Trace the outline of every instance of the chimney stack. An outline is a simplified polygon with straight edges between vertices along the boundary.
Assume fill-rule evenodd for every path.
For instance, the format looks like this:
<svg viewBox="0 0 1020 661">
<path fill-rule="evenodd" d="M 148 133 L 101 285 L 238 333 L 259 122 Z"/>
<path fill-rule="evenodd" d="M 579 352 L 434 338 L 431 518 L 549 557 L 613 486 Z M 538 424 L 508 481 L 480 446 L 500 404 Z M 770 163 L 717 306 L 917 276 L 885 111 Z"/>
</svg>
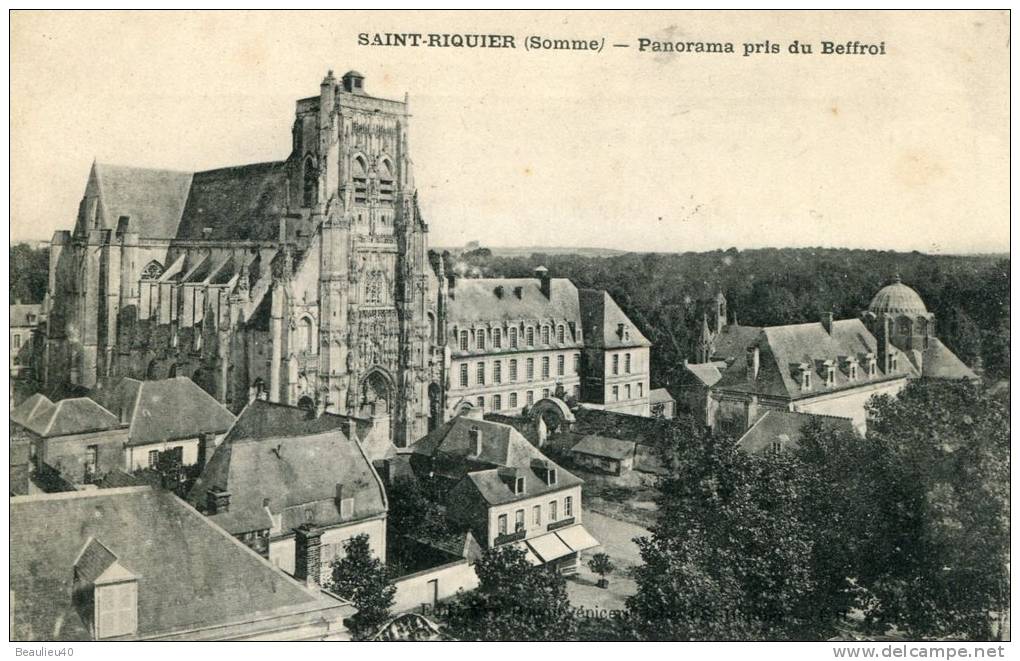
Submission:
<svg viewBox="0 0 1020 661">
<path fill-rule="evenodd" d="M 879 364 L 884 372 L 888 372 L 890 368 L 890 319 L 884 315 L 881 320 L 881 327 L 877 338 L 878 360 Z"/>
<path fill-rule="evenodd" d="M 540 284 L 540 289 L 543 295 L 548 299 L 551 297 L 551 278 L 548 270 L 545 266 L 540 266 L 535 269 L 536 276 L 538 277 Z"/>
<path fill-rule="evenodd" d="M 822 314 L 821 322 L 827 334 L 832 336 L 833 330 L 833 314 L 830 310 Z"/>
<path fill-rule="evenodd" d="M 207 490 L 206 509 L 208 515 L 212 515 L 229 512 L 231 496 L 230 492 L 216 487 L 212 487 Z"/>
<path fill-rule="evenodd" d="M 197 463 L 199 471 L 203 470 L 206 464 L 211 457 L 215 449 L 215 437 L 213 433 L 205 432 L 200 434 L 199 438 L 198 449 Z"/>
<path fill-rule="evenodd" d="M 319 585 L 321 581 L 321 542 L 322 530 L 317 528 L 312 523 L 306 523 L 294 529 L 295 533 L 295 570 L 294 577 L 305 582 L 307 586 Z"/>
</svg>

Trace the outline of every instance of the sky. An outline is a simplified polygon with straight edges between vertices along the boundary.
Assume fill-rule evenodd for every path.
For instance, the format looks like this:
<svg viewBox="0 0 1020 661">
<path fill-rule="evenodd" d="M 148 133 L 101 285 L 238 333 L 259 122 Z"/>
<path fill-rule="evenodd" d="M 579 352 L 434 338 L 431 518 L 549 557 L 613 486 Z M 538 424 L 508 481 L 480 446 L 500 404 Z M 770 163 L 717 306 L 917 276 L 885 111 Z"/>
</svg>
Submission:
<svg viewBox="0 0 1020 661">
<path fill-rule="evenodd" d="M 1007 12 L 595 12 L 165 13 L 14 12 L 11 18 L 11 239 L 48 239 L 56 229 L 71 229 L 92 161 L 193 171 L 287 158 L 296 99 L 315 95 L 326 70 L 363 72 L 368 94 L 398 100 L 408 93 L 412 115 L 410 145 L 418 191 L 433 245 L 570 246 L 645 251 L 695 251 L 729 248 L 830 246 L 947 253 L 1006 252 L 1009 248 L 1009 21 Z M 517 49 L 415 48 L 358 45 L 358 33 L 513 34 Z M 735 54 L 640 52 L 639 39 L 662 42 L 732 42 Z M 525 50 L 527 36 L 606 41 L 602 51 Z M 886 55 L 820 55 L 822 41 L 884 43 Z M 780 53 L 743 56 L 743 43 L 778 44 Z M 787 53 L 792 40 L 814 44 L 812 56 Z"/>
</svg>

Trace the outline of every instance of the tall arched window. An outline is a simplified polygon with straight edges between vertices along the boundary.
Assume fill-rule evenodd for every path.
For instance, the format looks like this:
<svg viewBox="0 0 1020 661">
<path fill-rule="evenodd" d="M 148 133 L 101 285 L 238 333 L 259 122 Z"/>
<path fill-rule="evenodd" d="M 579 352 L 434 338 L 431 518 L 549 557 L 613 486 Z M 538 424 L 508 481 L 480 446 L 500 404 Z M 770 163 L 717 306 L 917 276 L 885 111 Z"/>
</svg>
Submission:
<svg viewBox="0 0 1020 661">
<path fill-rule="evenodd" d="M 910 319 L 905 317 L 901 317 L 897 319 L 897 333 L 900 335 L 910 335 L 912 331 L 912 324 Z"/>
<path fill-rule="evenodd" d="M 315 345 L 313 333 L 313 325 L 312 320 L 308 317 L 304 317 L 298 322 L 297 337 L 298 351 L 314 351 Z"/>
<path fill-rule="evenodd" d="M 312 207 L 316 203 L 317 197 L 317 174 L 313 159 L 310 156 L 305 159 L 303 177 L 303 207 Z"/>
<path fill-rule="evenodd" d="M 352 168 L 352 178 L 354 189 L 354 199 L 355 203 L 363 204 L 367 202 L 367 168 L 363 159 L 359 155 L 353 159 Z"/>
</svg>

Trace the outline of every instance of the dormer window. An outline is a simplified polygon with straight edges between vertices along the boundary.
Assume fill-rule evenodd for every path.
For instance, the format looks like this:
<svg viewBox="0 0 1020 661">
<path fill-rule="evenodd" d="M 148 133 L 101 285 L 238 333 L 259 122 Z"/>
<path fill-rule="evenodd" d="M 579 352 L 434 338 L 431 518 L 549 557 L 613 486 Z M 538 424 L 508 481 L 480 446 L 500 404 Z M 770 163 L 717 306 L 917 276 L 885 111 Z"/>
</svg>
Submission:
<svg viewBox="0 0 1020 661">
<path fill-rule="evenodd" d="M 460 347 L 461 351 L 468 351 L 468 333 L 465 329 L 460 332 Z"/>
<path fill-rule="evenodd" d="M 828 360 L 823 362 L 823 372 L 825 380 L 825 387 L 830 388 L 835 386 L 835 366 L 832 360 Z"/>
<path fill-rule="evenodd" d="M 809 365 L 801 363 L 797 368 L 799 376 L 800 388 L 803 392 L 811 389 L 811 370 Z"/>
<path fill-rule="evenodd" d="M 500 328 L 494 328 L 493 331 L 493 349 L 502 349 L 502 333 Z"/>
<path fill-rule="evenodd" d="M 90 621 L 96 639 L 106 639 L 131 635 L 137 633 L 138 617 L 138 577 L 121 564 L 117 556 L 96 539 L 91 538 L 75 560 L 73 586 L 75 604 L 85 619 Z"/>
<path fill-rule="evenodd" d="M 550 468 L 547 473 L 548 485 L 553 485 L 557 484 L 557 472 L 555 468 Z"/>
<path fill-rule="evenodd" d="M 534 333 L 534 328 L 530 326 L 525 329 L 526 345 L 529 347 L 533 347 L 535 342 Z"/>
<path fill-rule="evenodd" d="M 548 346 L 550 343 L 550 330 L 548 326 L 543 325 L 541 329 L 541 342 L 543 346 Z"/>
<path fill-rule="evenodd" d="M 524 493 L 525 489 L 525 477 L 517 477 L 515 480 L 515 484 L 514 493 L 518 495 Z"/>
<path fill-rule="evenodd" d="M 518 329 L 515 327 L 511 327 L 508 329 L 509 343 L 511 349 L 518 349 Z"/>
<path fill-rule="evenodd" d="M 476 348 L 479 350 L 485 350 L 485 335 L 484 330 L 477 330 L 476 333 Z"/>
<path fill-rule="evenodd" d="M 869 378 L 873 378 L 876 376 L 877 368 L 877 363 L 876 359 L 875 354 L 869 352 L 866 355 L 866 364 L 867 374 Z"/>
<path fill-rule="evenodd" d="M 630 340 L 629 326 L 623 322 L 618 325 L 618 336 L 623 340 Z"/>
<path fill-rule="evenodd" d="M 565 342 L 565 327 L 561 324 L 557 326 L 556 338 L 558 344 L 563 345 Z"/>
</svg>

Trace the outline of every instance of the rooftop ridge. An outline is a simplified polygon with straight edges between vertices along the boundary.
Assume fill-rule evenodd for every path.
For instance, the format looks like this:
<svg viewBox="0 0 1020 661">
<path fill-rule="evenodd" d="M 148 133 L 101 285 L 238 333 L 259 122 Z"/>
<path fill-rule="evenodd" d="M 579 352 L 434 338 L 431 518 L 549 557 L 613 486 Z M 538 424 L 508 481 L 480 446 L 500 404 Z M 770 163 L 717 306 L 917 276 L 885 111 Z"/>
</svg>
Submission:
<svg viewBox="0 0 1020 661">
<path fill-rule="evenodd" d="M 11 504 L 19 504 L 44 501 L 53 501 L 105 496 L 116 496 L 150 492 L 155 493 L 154 489 L 148 485 L 141 486 L 121 487 L 105 489 L 93 489 L 51 493 L 43 493 L 20 496 L 13 496 L 9 499 Z"/>
</svg>

